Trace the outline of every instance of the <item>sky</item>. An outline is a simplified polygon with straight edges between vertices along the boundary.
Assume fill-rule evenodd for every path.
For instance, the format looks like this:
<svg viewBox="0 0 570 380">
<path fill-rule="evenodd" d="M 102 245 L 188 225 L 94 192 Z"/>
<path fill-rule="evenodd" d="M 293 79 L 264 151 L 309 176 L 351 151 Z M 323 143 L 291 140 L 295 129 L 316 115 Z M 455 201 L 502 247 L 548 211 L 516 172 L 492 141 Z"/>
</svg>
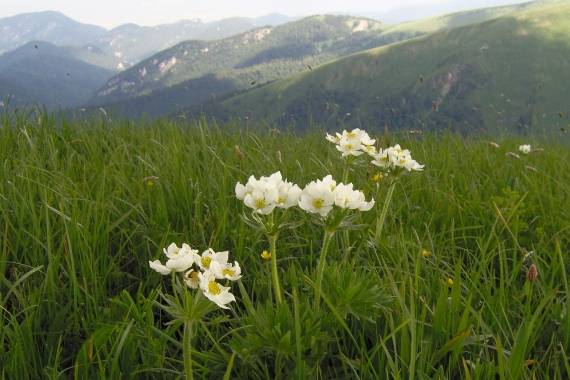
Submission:
<svg viewBox="0 0 570 380">
<path fill-rule="evenodd" d="M 524 2 L 519 0 L 354 0 L 350 1 L 344 0 L 205 0 L 0 0 L 0 18 L 22 13 L 50 10 L 59 11 L 81 22 L 94 24 L 109 28 L 125 23 L 135 23 L 141 25 L 154 25 L 173 22 L 183 19 L 194 19 L 213 20 L 236 16 L 256 17 L 271 13 L 279 13 L 294 17 L 326 13 L 344 13 L 381 16 L 385 15 L 391 21 L 399 21 L 472 8 Z"/>
</svg>

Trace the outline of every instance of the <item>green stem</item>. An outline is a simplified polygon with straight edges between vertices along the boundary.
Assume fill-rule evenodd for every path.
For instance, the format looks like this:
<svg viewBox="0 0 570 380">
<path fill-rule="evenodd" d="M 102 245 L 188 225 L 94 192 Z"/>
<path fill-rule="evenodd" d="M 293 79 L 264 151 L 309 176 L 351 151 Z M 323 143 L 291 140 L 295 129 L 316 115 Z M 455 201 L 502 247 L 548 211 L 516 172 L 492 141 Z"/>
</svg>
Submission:
<svg viewBox="0 0 570 380">
<path fill-rule="evenodd" d="M 277 234 L 268 236 L 269 243 L 270 247 L 271 260 L 272 266 L 271 265 L 272 277 L 272 282 L 276 300 L 277 304 L 282 304 L 282 296 L 281 289 L 277 267 L 277 259 L 276 248 Z"/>
<path fill-rule="evenodd" d="M 192 332 L 193 325 L 191 321 L 184 323 L 183 349 L 184 363 L 184 372 L 186 380 L 193 380 L 192 361 L 192 354 L 191 352 L 192 348 L 191 344 Z"/>
<path fill-rule="evenodd" d="M 326 258 L 331 239 L 334 234 L 334 231 L 330 231 L 325 228 L 323 243 L 320 254 L 317 271 L 317 276 L 315 292 L 315 304 L 318 311 L 320 303 L 321 291 L 322 281 L 324 273 L 324 269 L 326 264 Z"/>
<path fill-rule="evenodd" d="M 375 235 L 375 240 L 378 244 L 380 239 L 385 222 L 389 206 L 390 206 L 392 198 L 395 188 L 397 182 L 394 180 L 389 187 L 381 213 L 378 219 L 377 219 Z"/>
</svg>

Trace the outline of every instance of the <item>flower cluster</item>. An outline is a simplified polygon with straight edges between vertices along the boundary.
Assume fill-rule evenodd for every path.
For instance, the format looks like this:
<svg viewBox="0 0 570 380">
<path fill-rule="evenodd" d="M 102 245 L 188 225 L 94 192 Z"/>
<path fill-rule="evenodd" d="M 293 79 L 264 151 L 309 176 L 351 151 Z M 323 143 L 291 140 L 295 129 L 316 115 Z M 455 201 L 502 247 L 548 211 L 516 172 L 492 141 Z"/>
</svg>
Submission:
<svg viewBox="0 0 570 380">
<path fill-rule="evenodd" d="M 272 213 L 275 208 L 279 208 L 286 209 L 297 205 L 301 194 L 301 190 L 298 186 L 283 179 L 280 172 L 277 172 L 268 177 L 262 177 L 258 180 L 254 176 L 250 176 L 246 184 L 244 185 L 238 182 L 235 187 L 235 193 L 237 198 L 243 201 L 246 206 L 253 209 L 259 214 L 266 215 Z"/>
<path fill-rule="evenodd" d="M 519 151 L 523 153 L 523 154 L 527 154 L 531 153 L 532 150 L 531 145 L 526 144 L 524 145 L 520 145 L 519 147 Z"/>
<path fill-rule="evenodd" d="M 208 299 L 217 304 L 221 308 L 228 309 L 227 304 L 235 300 L 234 295 L 229 292 L 230 288 L 221 285 L 217 280 L 226 280 L 235 281 L 241 278 L 241 269 L 237 261 L 232 264 L 228 262 L 229 255 L 229 251 L 217 252 L 210 248 L 200 254 L 185 243 L 180 247 L 173 243 L 163 250 L 167 258 L 165 265 L 161 264 L 160 260 L 149 261 L 149 267 L 162 275 L 168 275 L 173 272 L 179 273 L 184 272 L 183 279 L 186 285 L 190 288 L 195 289 L 199 288 Z"/>
<path fill-rule="evenodd" d="M 368 202 L 365 199 L 363 192 L 358 190 L 353 190 L 353 183 L 345 184 L 341 183 L 337 184 L 330 174 L 321 180 L 312 181 L 304 188 L 300 197 L 299 206 L 302 209 L 310 213 L 318 213 L 324 218 L 331 212 L 334 206 L 344 209 L 367 211 L 371 209 L 374 205 L 374 199 Z"/>
<path fill-rule="evenodd" d="M 336 145 L 336 149 L 341 152 L 343 157 L 352 156 L 359 156 L 365 153 L 372 155 L 376 153 L 376 149 L 374 145 L 376 140 L 370 138 L 367 132 L 357 128 L 349 132 L 345 130 L 341 134 L 337 133 L 333 136 L 327 133 L 326 139 Z"/>
<path fill-rule="evenodd" d="M 422 171 L 425 166 L 420 164 L 412 158 L 410 151 L 407 149 L 402 149 L 399 144 L 393 146 L 385 149 L 380 149 L 377 154 L 372 155 L 374 159 L 372 164 L 386 170 L 390 170 L 398 168 L 402 168 L 411 171 Z"/>
</svg>

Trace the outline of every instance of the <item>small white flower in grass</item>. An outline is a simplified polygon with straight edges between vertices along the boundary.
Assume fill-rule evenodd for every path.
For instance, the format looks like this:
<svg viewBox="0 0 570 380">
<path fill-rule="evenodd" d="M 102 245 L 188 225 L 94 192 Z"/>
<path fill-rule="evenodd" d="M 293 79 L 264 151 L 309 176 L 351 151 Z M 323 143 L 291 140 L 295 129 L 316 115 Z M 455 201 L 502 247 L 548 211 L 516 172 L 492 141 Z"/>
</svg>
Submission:
<svg viewBox="0 0 570 380">
<path fill-rule="evenodd" d="M 191 269 L 184 273 L 184 281 L 187 286 L 192 289 L 198 289 L 199 285 L 199 272 L 194 270 L 195 269 Z"/>
<path fill-rule="evenodd" d="M 276 208 L 279 195 L 277 187 L 272 184 L 259 181 L 252 191 L 246 194 L 243 201 L 246 206 L 253 209 L 258 213 L 264 215 L 268 215 Z"/>
<path fill-rule="evenodd" d="M 531 145 L 526 144 L 524 145 L 520 145 L 518 150 L 524 154 L 529 154 L 532 150 Z"/>
<path fill-rule="evenodd" d="M 241 267 L 237 261 L 232 264 L 229 263 L 225 265 L 213 260 L 210 267 L 210 271 L 214 273 L 215 277 L 218 279 L 226 279 L 232 281 L 238 281 L 241 277 Z"/>
<path fill-rule="evenodd" d="M 302 190 L 296 185 L 283 179 L 280 172 L 277 172 L 268 177 L 262 177 L 258 180 L 254 176 L 250 176 L 246 184 L 237 183 L 235 189 L 236 197 L 244 202 L 246 206 L 253 209 L 259 214 L 266 215 L 272 213 L 275 208 L 281 208 L 286 209 L 295 206 L 298 202 Z"/>
<path fill-rule="evenodd" d="M 199 286 L 205 296 L 210 300 L 219 306 L 220 308 L 229 309 L 228 304 L 235 301 L 234 295 L 229 292 L 230 288 L 223 286 L 216 281 L 216 277 L 213 272 L 209 270 L 199 274 Z"/>
<path fill-rule="evenodd" d="M 365 211 L 369 211 L 373 207 L 375 203 L 374 198 L 370 202 L 366 202 L 364 193 L 362 191 L 354 190 L 352 183 L 348 184 L 341 184 L 343 183 L 337 185 L 334 192 L 335 196 L 335 205 L 341 208 L 355 210 Z"/>
<path fill-rule="evenodd" d="M 175 243 L 171 243 L 167 249 L 163 249 L 164 254 L 169 258 L 164 266 L 159 260 L 149 261 L 149 266 L 154 270 L 164 275 L 169 275 L 172 271 L 177 272 L 182 272 L 188 270 L 194 263 L 194 255 L 199 251 L 195 250 L 192 250 L 188 244 L 183 244 L 182 247 L 178 247 Z"/>
<path fill-rule="evenodd" d="M 336 149 L 340 151 L 343 157 L 352 156 L 359 156 L 365 153 L 372 155 L 376 152 L 376 148 L 374 146 L 376 140 L 370 138 L 370 137 L 366 131 L 356 128 L 349 132 L 345 130 L 341 134 L 337 133 L 335 136 L 328 134 L 326 135 L 326 139 L 336 145 Z"/>
<path fill-rule="evenodd" d="M 340 143 L 341 140 L 343 136 L 338 133 L 335 134 L 335 136 L 333 136 L 327 133 L 326 136 L 326 138 L 328 141 L 333 143 L 336 144 Z"/>
<path fill-rule="evenodd" d="M 199 266 L 201 270 L 205 271 L 210 269 L 212 262 L 217 262 L 223 266 L 227 265 L 228 261 L 229 251 L 216 252 L 210 248 L 206 250 L 200 255 L 194 252 L 194 257 L 195 263 Z"/>
<path fill-rule="evenodd" d="M 422 171 L 425 166 L 420 164 L 412 158 L 410 151 L 406 149 L 402 149 L 400 145 L 397 144 L 393 146 L 385 149 L 380 149 L 377 154 L 373 155 L 374 161 L 373 159 L 372 164 L 383 169 L 388 170 L 399 168 L 405 169 L 408 171 Z"/>
<path fill-rule="evenodd" d="M 336 187 L 336 183 L 331 176 L 327 176 L 323 180 L 311 181 L 303 190 L 299 202 L 300 208 L 310 213 L 317 213 L 324 217 L 326 217 L 333 208 L 335 201 L 335 195 L 334 190 Z"/>
<path fill-rule="evenodd" d="M 163 265 L 159 260 L 154 260 L 156 261 L 149 261 L 149 264 L 150 268 L 163 275 L 169 275 L 172 271 L 172 270 Z"/>
<path fill-rule="evenodd" d="M 351 140 L 344 138 L 340 142 L 340 143 L 336 145 L 336 149 L 342 153 L 342 157 L 351 156 L 358 156 L 363 154 L 362 148 L 362 144 L 357 140 Z"/>
</svg>

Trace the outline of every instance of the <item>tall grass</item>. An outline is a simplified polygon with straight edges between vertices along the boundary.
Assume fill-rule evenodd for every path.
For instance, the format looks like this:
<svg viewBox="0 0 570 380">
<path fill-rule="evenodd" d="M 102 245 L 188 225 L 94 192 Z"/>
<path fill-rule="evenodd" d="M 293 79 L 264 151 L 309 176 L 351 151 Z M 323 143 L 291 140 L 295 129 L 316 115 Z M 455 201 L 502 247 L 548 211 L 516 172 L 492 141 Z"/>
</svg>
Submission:
<svg viewBox="0 0 570 380">
<path fill-rule="evenodd" d="M 570 316 L 570 219 L 570 152 L 566 145 L 546 144 L 543 151 L 516 159 L 504 154 L 524 141 L 505 138 L 497 150 L 483 140 L 465 140 L 450 135 L 415 137 L 378 135 L 382 146 L 397 142 L 412 150 L 415 159 L 427 165 L 424 173 L 404 177 L 397 183 L 379 239 L 375 239 L 376 210 L 362 215 L 363 228 L 350 232 L 349 247 L 340 233 L 331 242 L 323 283 L 321 308 L 314 308 L 313 295 L 322 231 L 309 223 L 281 234 L 278 245 L 284 302 L 276 306 L 270 283 L 270 263 L 259 258 L 262 251 L 269 249 L 266 238 L 240 221 L 243 205 L 234 198 L 234 185 L 252 174 L 264 176 L 280 169 L 286 178 L 301 184 L 330 173 L 340 179 L 345 166 L 319 131 L 305 134 L 251 131 L 197 122 L 189 126 L 163 121 L 144 126 L 102 120 L 57 124 L 45 114 L 37 117 L 2 117 L 0 135 L 0 377 L 9 379 L 66 378 L 174 378 L 183 376 L 183 330 L 158 308 L 159 290 L 169 292 L 169 283 L 148 268 L 148 260 L 159 257 L 161 249 L 172 241 L 205 248 L 229 249 L 242 266 L 244 277 L 234 291 L 239 299 L 228 313 L 217 309 L 192 330 L 194 377 L 260 379 L 311 378 L 476 379 L 569 378 Z M 389 183 L 371 181 L 372 167 L 363 163 L 348 174 L 354 185 L 383 202 Z M 540 277 L 532 284 L 525 279 L 531 261 L 537 265 Z M 299 211 L 294 218 L 307 218 Z"/>
</svg>

